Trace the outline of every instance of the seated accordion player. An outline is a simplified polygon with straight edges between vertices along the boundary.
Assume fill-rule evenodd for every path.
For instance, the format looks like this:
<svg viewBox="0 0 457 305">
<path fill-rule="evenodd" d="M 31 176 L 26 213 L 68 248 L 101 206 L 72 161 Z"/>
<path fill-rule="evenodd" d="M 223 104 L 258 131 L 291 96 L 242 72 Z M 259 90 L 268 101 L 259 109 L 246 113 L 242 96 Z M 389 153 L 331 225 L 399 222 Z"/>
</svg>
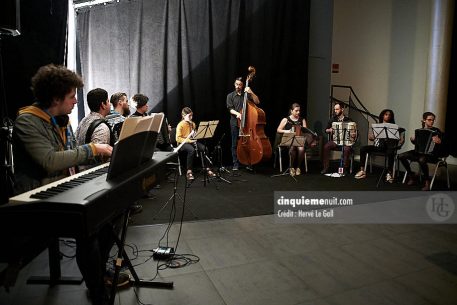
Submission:
<svg viewBox="0 0 457 305">
<path fill-rule="evenodd" d="M 416 129 L 415 132 L 415 150 L 417 153 L 424 154 L 433 154 L 436 146 L 434 141 L 433 140 L 433 136 L 439 135 L 439 132 L 435 130 L 428 128 L 423 128 L 421 129 Z"/>
</svg>

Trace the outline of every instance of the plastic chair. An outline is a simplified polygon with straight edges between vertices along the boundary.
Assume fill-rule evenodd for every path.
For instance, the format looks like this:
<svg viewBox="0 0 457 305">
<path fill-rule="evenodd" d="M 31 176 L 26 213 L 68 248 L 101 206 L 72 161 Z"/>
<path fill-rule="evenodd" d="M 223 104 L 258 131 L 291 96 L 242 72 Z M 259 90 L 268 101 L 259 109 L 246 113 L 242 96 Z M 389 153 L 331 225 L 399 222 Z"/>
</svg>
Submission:
<svg viewBox="0 0 457 305">
<path fill-rule="evenodd" d="M 436 161 L 432 162 L 432 161 L 426 163 L 429 164 L 434 164 L 435 168 L 433 174 L 430 185 L 430 190 L 432 190 L 435 179 L 437 175 L 438 169 L 443 166 L 446 170 L 447 182 L 447 186 L 450 191 L 450 181 L 448 165 L 446 160 L 448 156 L 444 156 L 442 157 L 437 157 Z M 402 183 L 405 183 L 407 176 L 407 172 L 405 172 Z M 421 177 L 420 172 L 420 166 L 419 169 L 419 177 Z"/>
<path fill-rule="evenodd" d="M 370 166 L 370 173 L 372 173 L 372 157 L 375 156 L 380 156 L 384 157 L 384 169 L 388 168 L 387 167 L 387 152 L 385 151 L 375 151 L 373 152 L 369 152 L 366 154 L 366 158 L 364 166 L 364 170 L 366 173 L 367 166 L 369 160 Z M 393 167 L 392 178 L 395 178 L 395 173 L 398 172 L 399 168 L 398 151 L 402 148 L 403 144 L 402 144 L 398 146 L 397 146 L 394 151 L 394 162 Z"/>
<path fill-rule="evenodd" d="M 281 133 L 277 133 L 275 138 L 274 149 L 274 168 L 276 168 L 276 163 L 279 158 L 279 170 L 282 174 L 283 170 L 282 161 L 282 155 L 283 151 L 287 151 L 288 153 L 288 148 L 290 147 L 285 146 L 281 146 L 279 145 L 281 141 L 282 135 Z M 304 152 L 304 157 L 305 171 L 307 174 L 308 170 L 307 159 L 307 155 L 306 148 Z M 290 157 L 289 157 L 289 161 L 290 161 Z M 288 156 L 290 155 L 287 153 Z"/>
</svg>

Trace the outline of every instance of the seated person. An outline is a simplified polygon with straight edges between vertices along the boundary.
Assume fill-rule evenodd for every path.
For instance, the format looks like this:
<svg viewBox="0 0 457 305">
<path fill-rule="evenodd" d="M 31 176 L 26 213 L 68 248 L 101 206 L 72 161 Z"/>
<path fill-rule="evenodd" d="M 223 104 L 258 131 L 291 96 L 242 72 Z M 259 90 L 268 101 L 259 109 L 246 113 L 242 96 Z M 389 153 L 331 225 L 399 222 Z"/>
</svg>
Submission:
<svg viewBox="0 0 457 305">
<path fill-rule="evenodd" d="M 170 133 L 172 128 L 171 127 L 166 118 L 165 118 L 162 124 L 161 129 L 158 135 L 157 140 L 156 147 L 156 151 L 173 151 L 173 147 L 171 143 Z"/>
<path fill-rule="evenodd" d="M 102 143 L 114 146 L 115 140 L 114 134 L 112 133 L 110 128 L 103 120 L 110 111 L 110 102 L 108 98 L 108 94 L 106 90 L 100 88 L 96 88 L 88 92 L 86 100 L 90 110 L 90 113 L 81 120 L 76 131 L 76 136 L 77 144 L 80 145 L 91 143 Z M 107 159 L 97 157 L 91 165 L 78 166 L 80 171 L 93 167 L 107 161 Z"/>
<path fill-rule="evenodd" d="M 76 89 L 83 87 L 83 82 L 80 76 L 64 67 L 51 64 L 39 68 L 38 72 L 32 77 L 32 90 L 37 101 L 33 105 L 21 108 L 15 122 L 13 134 L 15 169 L 15 190 L 16 194 L 22 193 L 68 176 L 74 173 L 74 168 L 79 165 L 86 164 L 98 155 L 109 157 L 112 153 L 112 147 L 105 143 L 90 143 L 77 146 L 68 117 L 76 103 Z M 104 304 L 108 296 L 105 289 L 104 276 L 110 250 L 115 241 L 111 233 L 113 225 L 105 224 L 97 233 L 88 238 L 76 238 L 76 260 L 89 292 L 93 304 Z M 22 257 L 15 257 L 16 261 L 8 262 L 14 265 L 20 264 Z M 15 238 L 14 242 L 21 242 Z"/>
<path fill-rule="evenodd" d="M 300 105 L 297 103 L 293 103 L 290 108 L 290 112 L 288 117 L 282 119 L 276 131 L 281 134 L 288 133 L 293 133 L 297 134 L 296 131 L 298 128 L 305 127 L 306 129 L 307 125 L 305 118 L 300 117 Z M 294 146 L 290 146 L 289 152 L 290 160 L 290 176 L 301 175 L 301 169 L 300 167 L 305 155 L 305 147 L 311 146 L 315 146 L 316 144 L 313 137 L 310 133 L 306 133 L 302 135 L 305 137 L 305 146 L 301 147 Z M 299 134 L 301 135 L 301 131 Z"/>
<path fill-rule="evenodd" d="M 192 110 L 188 107 L 184 107 L 181 112 L 182 120 L 178 124 L 176 130 L 176 141 L 178 144 L 184 143 L 181 148 L 181 151 L 185 151 L 187 155 L 186 164 L 187 171 L 186 176 L 187 180 L 194 180 L 193 171 L 193 159 L 197 149 L 200 154 L 205 154 L 206 148 L 203 144 L 196 141 L 198 140 L 191 139 L 190 135 L 196 127 L 195 123 L 192 121 L 193 115 Z M 210 169 L 210 168 L 204 165 L 205 169 L 210 177 L 214 177 L 215 175 Z M 206 158 L 203 158 L 203 163 L 206 164 Z"/>
<path fill-rule="evenodd" d="M 136 94 L 132 97 L 132 101 L 134 105 L 135 103 L 136 111 L 132 114 L 130 115 L 133 117 L 140 117 L 147 116 L 148 114 L 148 104 L 149 98 L 146 96 L 142 94 Z"/>
<path fill-rule="evenodd" d="M 337 122 L 353 122 L 350 118 L 344 115 L 344 103 L 337 102 L 334 106 L 334 115 L 328 122 L 325 132 L 332 137 L 334 131 L 332 127 L 332 123 Z M 331 139 L 324 145 L 323 150 L 323 168 L 320 174 L 324 174 L 328 172 L 329 166 L 330 151 L 340 149 L 340 147 Z M 347 172 L 349 167 L 349 158 L 351 151 L 351 146 L 344 146 L 343 154 L 343 158 L 344 164 L 343 162 L 344 171 Z"/>
<path fill-rule="evenodd" d="M 107 122 L 111 127 L 117 143 L 121 130 L 126 117 L 130 116 L 130 109 L 128 99 L 126 93 L 120 92 L 112 94 L 110 98 L 110 102 L 113 108 L 110 112 L 106 117 Z"/>
<path fill-rule="evenodd" d="M 437 158 L 441 156 L 442 148 L 442 139 L 443 135 L 439 128 L 433 127 L 435 119 L 435 115 L 431 112 L 425 112 L 423 115 L 422 124 L 422 128 L 429 129 L 433 131 L 432 141 L 434 144 L 434 148 L 431 154 L 420 153 L 415 150 L 411 150 L 403 153 L 399 155 L 399 159 L 402 164 L 406 170 L 409 180 L 408 178 L 407 184 L 412 186 L 415 182 L 416 175 L 412 172 L 410 164 L 411 161 L 415 161 L 419 163 L 420 168 L 423 175 L 424 183 L 422 190 L 426 191 L 430 190 L 430 182 L 429 171 L 427 162 L 436 162 Z M 410 139 L 412 143 L 416 144 L 415 134 Z"/>
<path fill-rule="evenodd" d="M 370 141 L 374 141 L 374 145 L 368 145 L 360 147 L 360 170 L 355 176 L 356 179 L 361 179 L 366 178 L 366 173 L 364 169 L 366 161 L 366 157 L 367 153 L 378 152 L 382 152 L 386 153 L 387 159 L 388 169 L 387 167 L 386 181 L 392 184 L 393 180 L 393 168 L 395 153 L 399 145 L 403 144 L 404 140 L 403 128 L 399 128 L 400 134 L 400 140 L 383 138 L 379 139 L 375 139 L 374 135 L 372 131 L 370 132 L 368 137 Z M 384 109 L 380 114 L 378 118 L 379 123 L 388 123 L 395 124 L 394 114 L 392 110 L 388 109 Z"/>
</svg>

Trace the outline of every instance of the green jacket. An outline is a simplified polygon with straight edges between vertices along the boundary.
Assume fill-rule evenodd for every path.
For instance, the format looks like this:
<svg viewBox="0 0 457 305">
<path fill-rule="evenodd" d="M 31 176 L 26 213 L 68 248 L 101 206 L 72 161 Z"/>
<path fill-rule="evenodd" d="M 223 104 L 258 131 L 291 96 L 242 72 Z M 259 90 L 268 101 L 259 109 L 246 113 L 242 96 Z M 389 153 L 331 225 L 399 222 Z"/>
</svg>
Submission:
<svg viewBox="0 0 457 305">
<path fill-rule="evenodd" d="M 52 122 L 51 118 L 45 111 L 34 105 L 21 108 L 13 128 L 13 143 L 15 186 L 15 193 L 18 194 L 57 180 L 61 179 L 69 175 L 69 168 L 86 163 L 96 155 L 96 150 L 94 144 L 89 144 L 76 147 L 74 136 L 69 123 L 65 127 L 60 127 Z M 67 142 L 67 138 L 71 139 Z"/>
</svg>

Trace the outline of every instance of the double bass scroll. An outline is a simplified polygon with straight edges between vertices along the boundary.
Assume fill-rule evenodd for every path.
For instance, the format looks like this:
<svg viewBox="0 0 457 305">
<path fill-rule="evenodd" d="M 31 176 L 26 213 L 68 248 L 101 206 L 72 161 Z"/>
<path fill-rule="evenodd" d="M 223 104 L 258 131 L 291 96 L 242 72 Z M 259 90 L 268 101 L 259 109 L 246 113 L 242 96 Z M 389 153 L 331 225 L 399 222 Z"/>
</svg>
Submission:
<svg viewBox="0 0 457 305">
<path fill-rule="evenodd" d="M 266 122 L 265 112 L 248 99 L 248 92 L 245 91 L 244 95 L 243 106 L 241 112 L 241 118 L 239 122 L 240 131 L 237 146 L 237 157 L 240 163 L 250 166 L 269 159 L 272 153 L 271 143 L 265 134 L 264 129 Z M 254 66 L 249 66 L 248 70 L 249 74 L 246 78 L 246 88 L 249 87 L 249 83 L 254 77 L 256 72 Z"/>
</svg>

